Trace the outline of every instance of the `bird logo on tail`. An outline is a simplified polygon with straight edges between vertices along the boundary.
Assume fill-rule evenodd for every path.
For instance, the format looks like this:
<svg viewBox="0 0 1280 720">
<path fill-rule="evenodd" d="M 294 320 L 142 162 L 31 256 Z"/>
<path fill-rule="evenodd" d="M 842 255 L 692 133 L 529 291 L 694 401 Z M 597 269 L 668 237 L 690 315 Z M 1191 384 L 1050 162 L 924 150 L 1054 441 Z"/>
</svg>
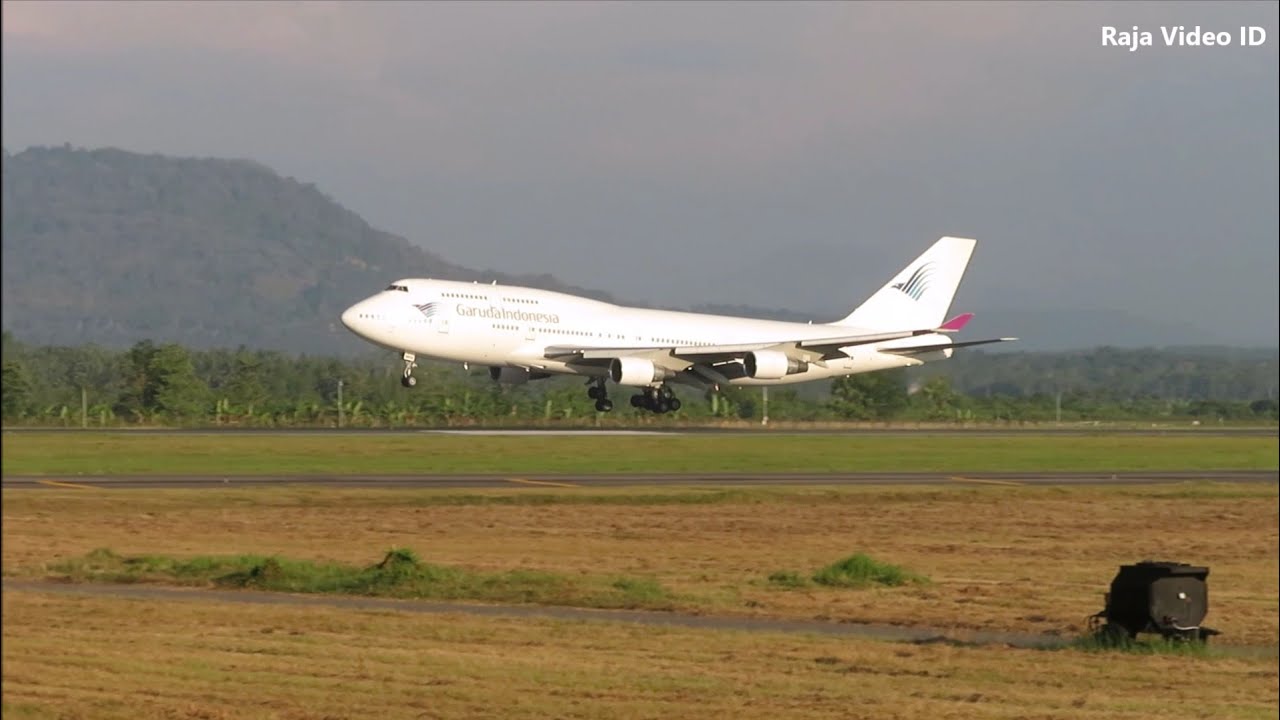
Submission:
<svg viewBox="0 0 1280 720">
<path fill-rule="evenodd" d="M 934 269 L 934 263 L 930 262 L 918 267 L 905 282 L 893 284 L 891 287 L 902 292 L 915 300 L 919 300 L 927 289 Z"/>
</svg>

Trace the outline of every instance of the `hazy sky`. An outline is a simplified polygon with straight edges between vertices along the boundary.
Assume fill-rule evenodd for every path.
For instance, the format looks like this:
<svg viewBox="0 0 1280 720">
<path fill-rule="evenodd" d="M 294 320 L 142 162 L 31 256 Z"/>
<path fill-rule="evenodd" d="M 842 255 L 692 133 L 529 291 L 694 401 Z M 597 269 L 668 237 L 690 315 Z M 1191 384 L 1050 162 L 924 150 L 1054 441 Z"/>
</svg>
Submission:
<svg viewBox="0 0 1280 720">
<path fill-rule="evenodd" d="M 109 146 L 168 154 L 252 158 L 317 186 L 379 228 L 401 234 L 456 263 L 511 272 L 552 272 L 566 281 L 610 291 L 619 298 L 674 304 L 727 302 L 841 315 L 942 234 L 980 238 L 956 308 L 1085 308 L 1190 322 L 1234 343 L 1278 343 L 1278 54 L 1277 3 L 659 3 L 233 3 L 39 2 L 3 3 L 3 144 L 12 153 L 31 145 Z M 1160 27 L 1179 25 L 1231 32 L 1229 47 L 1164 47 Z M 1101 47 L 1102 25 L 1150 31 L 1156 45 L 1135 51 Z M 1240 47 L 1240 25 L 1264 26 L 1266 45 Z"/>
</svg>

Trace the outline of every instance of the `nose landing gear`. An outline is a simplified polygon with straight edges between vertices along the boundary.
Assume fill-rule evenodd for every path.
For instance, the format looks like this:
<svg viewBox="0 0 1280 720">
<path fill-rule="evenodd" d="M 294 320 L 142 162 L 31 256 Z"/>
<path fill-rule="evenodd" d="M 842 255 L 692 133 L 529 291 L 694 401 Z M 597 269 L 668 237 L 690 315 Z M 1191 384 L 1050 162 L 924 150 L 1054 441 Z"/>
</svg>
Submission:
<svg viewBox="0 0 1280 720">
<path fill-rule="evenodd" d="M 416 357 L 415 354 L 406 352 L 402 356 L 404 362 L 404 366 L 402 374 L 401 384 L 406 388 L 412 388 L 417 384 L 417 380 L 413 375 L 413 369 L 417 366 L 415 361 Z"/>
</svg>

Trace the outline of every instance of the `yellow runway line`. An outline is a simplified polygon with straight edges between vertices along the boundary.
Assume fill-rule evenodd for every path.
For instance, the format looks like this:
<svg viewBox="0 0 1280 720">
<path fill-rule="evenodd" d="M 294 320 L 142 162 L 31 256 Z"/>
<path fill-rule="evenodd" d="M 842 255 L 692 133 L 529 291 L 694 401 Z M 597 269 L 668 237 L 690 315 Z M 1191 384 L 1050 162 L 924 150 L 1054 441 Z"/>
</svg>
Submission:
<svg viewBox="0 0 1280 720">
<path fill-rule="evenodd" d="M 579 486 L 573 484 L 531 480 L 519 478 L 507 478 L 507 481 L 514 483 L 542 486 L 569 488 L 575 488 Z"/>
<path fill-rule="evenodd" d="M 56 480 L 39 480 L 38 483 L 46 486 L 61 487 L 77 489 L 99 489 L 98 486 L 60 481 Z"/>
<path fill-rule="evenodd" d="M 954 481 L 971 483 L 1022 487 L 1023 483 L 1012 481 L 989 479 L 982 479 L 968 478 L 956 476 L 949 478 Z"/>
</svg>

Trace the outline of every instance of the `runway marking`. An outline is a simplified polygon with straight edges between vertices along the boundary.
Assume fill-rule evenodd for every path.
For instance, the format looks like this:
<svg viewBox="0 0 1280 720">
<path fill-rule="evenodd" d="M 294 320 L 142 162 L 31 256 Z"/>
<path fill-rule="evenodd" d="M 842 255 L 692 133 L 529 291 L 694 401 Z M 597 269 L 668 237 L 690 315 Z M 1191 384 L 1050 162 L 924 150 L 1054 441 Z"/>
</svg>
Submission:
<svg viewBox="0 0 1280 720">
<path fill-rule="evenodd" d="M 1023 483 L 1012 481 L 989 479 L 968 478 L 957 476 L 953 476 L 948 479 L 953 481 L 983 484 L 1022 487 Z"/>
<path fill-rule="evenodd" d="M 575 488 L 580 486 L 573 484 L 531 480 L 519 478 L 507 478 L 508 482 L 531 485 L 556 487 L 569 488 Z"/>
<path fill-rule="evenodd" d="M 39 480 L 38 483 L 48 486 L 78 489 L 99 489 L 98 486 L 83 484 L 52 480 Z"/>
</svg>

